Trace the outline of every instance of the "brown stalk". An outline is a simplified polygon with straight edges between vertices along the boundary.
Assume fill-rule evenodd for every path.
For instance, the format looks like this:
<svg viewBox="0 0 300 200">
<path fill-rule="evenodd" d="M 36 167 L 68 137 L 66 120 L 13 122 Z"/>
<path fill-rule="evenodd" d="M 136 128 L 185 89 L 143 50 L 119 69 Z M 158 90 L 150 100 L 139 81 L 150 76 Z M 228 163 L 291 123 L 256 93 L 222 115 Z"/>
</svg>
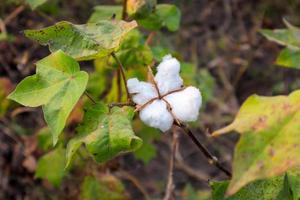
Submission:
<svg viewBox="0 0 300 200">
<path fill-rule="evenodd" d="M 180 124 L 175 124 L 179 127 L 183 129 L 186 134 L 190 137 L 193 142 L 204 155 L 207 158 L 208 162 L 209 163 L 216 166 L 217 168 L 223 172 L 229 177 L 233 176 L 232 175 L 231 172 L 221 165 L 218 160 L 217 157 L 213 156 L 206 147 L 199 142 L 199 141 L 188 127 L 186 124 L 182 123 Z"/>
</svg>

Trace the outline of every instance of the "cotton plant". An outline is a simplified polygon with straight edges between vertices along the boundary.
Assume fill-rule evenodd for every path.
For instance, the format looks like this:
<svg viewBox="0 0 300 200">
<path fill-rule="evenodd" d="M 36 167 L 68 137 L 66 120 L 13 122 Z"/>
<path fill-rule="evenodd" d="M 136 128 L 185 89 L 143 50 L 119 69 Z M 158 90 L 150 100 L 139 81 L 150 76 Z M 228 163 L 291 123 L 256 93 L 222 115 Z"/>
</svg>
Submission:
<svg viewBox="0 0 300 200">
<path fill-rule="evenodd" d="M 198 88 L 192 86 L 184 87 L 182 78 L 180 76 L 180 64 L 178 60 L 170 55 L 166 55 L 162 60 L 162 61 L 157 67 L 157 72 L 150 82 L 139 81 L 137 78 L 132 78 L 127 81 L 128 90 L 132 97 L 133 102 L 137 105 L 137 110 L 139 110 L 140 119 L 146 124 L 152 127 L 157 128 L 164 132 L 170 129 L 175 121 L 176 123 L 185 122 L 191 122 L 197 120 L 202 101 L 202 96 Z"/>
</svg>

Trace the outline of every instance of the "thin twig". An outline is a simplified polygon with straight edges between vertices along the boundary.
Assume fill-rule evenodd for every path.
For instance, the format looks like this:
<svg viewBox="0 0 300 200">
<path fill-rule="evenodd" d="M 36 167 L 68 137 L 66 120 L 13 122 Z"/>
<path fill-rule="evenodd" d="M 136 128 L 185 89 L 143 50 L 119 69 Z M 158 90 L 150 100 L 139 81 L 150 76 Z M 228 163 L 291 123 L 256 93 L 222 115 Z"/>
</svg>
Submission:
<svg viewBox="0 0 300 200">
<path fill-rule="evenodd" d="M 113 107 L 120 107 L 129 106 L 133 107 L 137 104 L 131 102 L 125 103 L 121 103 L 117 102 L 119 103 L 112 103 L 108 105 L 110 109 Z"/>
<path fill-rule="evenodd" d="M 125 171 L 121 170 L 117 172 L 116 175 L 121 178 L 126 179 L 132 182 L 135 186 L 135 187 L 139 189 L 139 190 L 144 196 L 146 200 L 150 200 L 149 194 L 148 194 L 146 190 L 139 181 L 138 179 L 129 173 Z"/>
<path fill-rule="evenodd" d="M 130 95 L 128 90 L 127 81 L 125 73 L 123 64 L 121 62 L 115 54 L 113 51 L 111 54 L 116 61 L 118 63 L 122 78 L 124 83 L 127 96 L 127 100 L 130 101 L 131 101 Z"/>
<path fill-rule="evenodd" d="M 22 5 L 18 7 L 4 19 L 4 23 L 5 25 L 7 24 L 21 13 L 25 8 L 25 7 L 26 6 Z"/>
<path fill-rule="evenodd" d="M 123 20 L 126 20 L 127 16 L 127 0 L 123 0 L 123 4 L 122 17 Z"/>
<path fill-rule="evenodd" d="M 153 31 L 151 32 L 150 33 L 147 38 L 145 42 L 146 45 L 150 45 L 152 43 L 153 39 L 153 38 L 156 34 L 157 33 Z"/>
<path fill-rule="evenodd" d="M 122 98 L 122 91 L 121 78 L 121 74 L 120 69 L 118 69 L 116 74 L 117 78 L 117 95 L 118 93 L 117 98 L 118 102 L 120 102 Z"/>
<path fill-rule="evenodd" d="M 90 100 L 95 104 L 96 104 L 96 102 L 90 94 L 86 91 L 84 93 L 88 98 Z"/>
<path fill-rule="evenodd" d="M 217 158 L 218 157 L 213 156 L 205 146 L 201 144 L 192 132 L 187 126 L 186 124 L 182 123 L 180 124 L 175 124 L 178 126 L 183 129 L 186 134 L 191 138 L 194 143 L 200 150 L 205 156 L 210 164 L 214 165 L 223 172 L 229 177 L 233 176 L 232 175 L 231 172 L 222 166 L 219 162 Z"/>
<path fill-rule="evenodd" d="M 178 148 L 178 135 L 177 131 L 173 129 L 172 133 L 172 143 L 171 154 L 169 166 L 168 177 L 167 185 L 165 195 L 163 200 L 170 200 L 174 189 L 173 177 L 174 165 L 175 156 Z"/>
</svg>

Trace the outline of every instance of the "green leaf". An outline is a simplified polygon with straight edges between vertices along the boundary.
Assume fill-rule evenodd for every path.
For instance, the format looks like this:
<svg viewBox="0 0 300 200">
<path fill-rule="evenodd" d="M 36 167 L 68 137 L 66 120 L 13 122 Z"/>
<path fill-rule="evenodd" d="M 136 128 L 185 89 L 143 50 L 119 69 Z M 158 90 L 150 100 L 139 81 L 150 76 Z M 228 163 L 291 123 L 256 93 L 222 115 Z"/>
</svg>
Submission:
<svg viewBox="0 0 300 200">
<path fill-rule="evenodd" d="M 39 30 L 26 30 L 25 34 L 27 37 L 37 41 L 43 45 L 48 45 L 51 52 L 61 49 L 62 50 L 69 55 L 78 60 L 89 60 L 109 55 L 109 54 L 118 49 L 124 36 L 131 30 L 137 26 L 136 22 L 134 21 L 129 22 L 113 20 L 102 20 L 95 23 L 89 23 L 81 25 L 75 25 L 69 22 L 63 21 L 55 24 L 55 25 Z"/>
<path fill-rule="evenodd" d="M 52 146 L 52 137 L 50 129 L 47 127 L 43 127 L 45 128 L 40 129 L 37 134 L 38 143 L 38 147 L 43 150 L 45 151 L 49 150 Z"/>
<path fill-rule="evenodd" d="M 127 12 L 129 15 L 129 16 L 141 18 L 146 16 L 150 13 L 154 11 L 156 4 L 156 0 L 127 0 Z"/>
<path fill-rule="evenodd" d="M 290 67 L 300 69 L 300 50 L 296 50 L 288 48 L 284 48 L 286 49 L 282 50 L 276 60 L 276 64 L 281 65 L 286 67 Z"/>
<path fill-rule="evenodd" d="M 27 2 L 33 10 L 37 8 L 39 6 L 45 3 L 47 0 L 26 0 L 26 4 Z"/>
<path fill-rule="evenodd" d="M 288 181 L 288 186 L 290 189 L 292 193 L 293 199 L 294 200 L 299 200 L 300 198 L 300 173 L 299 169 L 295 170 L 289 170 L 286 175 L 287 183 Z"/>
<path fill-rule="evenodd" d="M 228 187 L 229 183 L 228 181 L 218 182 L 213 182 L 211 183 L 212 193 L 212 200 L 257 200 L 282 200 L 284 199 L 289 200 L 285 198 L 282 198 L 282 194 L 284 187 L 284 178 L 285 177 L 281 176 L 280 177 L 276 177 L 269 179 L 263 180 L 259 180 L 251 183 L 241 189 L 235 194 L 229 197 L 226 197 L 226 191 Z"/>
<path fill-rule="evenodd" d="M 144 67 L 148 65 L 152 62 L 153 58 L 152 52 L 149 46 L 145 44 L 145 40 L 142 34 L 137 30 L 131 30 L 125 37 L 119 51 L 117 53 L 118 58 L 119 58 L 124 66 L 127 66 L 131 68 L 135 68 Z M 114 64 L 114 66 L 115 66 L 119 65 L 115 62 L 115 60 L 111 58 L 111 59 Z"/>
<path fill-rule="evenodd" d="M 85 71 L 80 71 L 79 64 L 72 58 L 68 56 L 61 51 L 58 51 L 37 62 L 36 74 L 26 78 L 19 83 L 14 91 L 7 97 L 23 105 L 31 107 L 43 106 L 44 117 L 51 130 L 53 137 L 53 143 L 56 144 L 59 136 L 63 129 L 70 113 L 84 91 L 86 87 L 88 79 L 88 75 Z"/>
<path fill-rule="evenodd" d="M 285 25 L 289 28 L 288 29 L 284 29 L 270 30 L 267 29 L 261 30 L 261 33 L 268 39 L 282 45 L 286 46 L 291 49 L 298 50 L 300 49 L 300 29 L 294 26 L 288 22 L 289 21 L 284 20 Z"/>
<path fill-rule="evenodd" d="M 158 4 L 155 11 L 146 17 L 141 19 L 137 18 L 138 24 L 149 30 L 158 30 L 163 27 L 165 27 L 170 31 L 174 31 L 178 30 L 180 24 L 181 14 L 180 10 L 174 5 L 170 4 Z"/>
<path fill-rule="evenodd" d="M 122 16 L 122 6 L 116 5 L 100 5 L 102 6 L 98 6 L 94 7 L 94 11 L 90 17 L 88 21 L 90 23 L 96 23 L 102 20 L 107 20 L 112 18 L 113 14 L 116 14 L 115 19 L 119 19 L 120 20 Z"/>
<path fill-rule="evenodd" d="M 61 184 L 62 180 L 66 173 L 64 170 L 65 162 L 65 151 L 66 150 L 61 147 L 57 147 L 57 148 L 44 155 L 38 160 L 37 167 L 35 175 L 35 177 L 45 179 L 47 180 L 55 186 L 57 187 Z"/>
<path fill-rule="evenodd" d="M 170 4 L 159 4 L 156 9 L 156 12 L 159 17 L 162 21 L 162 26 L 164 26 L 168 28 L 168 30 L 173 31 L 174 31 L 178 30 L 180 23 L 181 13 L 179 9 L 174 5 Z"/>
<path fill-rule="evenodd" d="M 157 150 L 154 144 L 153 145 L 153 141 L 160 138 L 161 134 L 157 129 L 152 128 L 145 125 L 139 120 L 135 120 L 134 125 L 134 129 L 139 137 L 143 140 L 143 143 L 141 147 L 135 151 L 134 152 L 135 157 L 140 160 L 147 164 L 153 159 L 155 158 L 157 154 Z"/>
<path fill-rule="evenodd" d="M 81 186 L 81 196 L 83 200 L 125 200 L 129 199 L 124 187 L 121 181 L 115 177 L 111 175 L 101 175 L 101 177 L 97 179 L 93 177 L 89 176 L 86 176 Z"/>
<path fill-rule="evenodd" d="M 300 49 L 300 42 L 294 35 L 290 30 L 286 29 L 282 29 L 270 30 L 265 29 L 260 31 L 268 40 L 278 43 L 278 44 L 286 46 L 293 49 Z"/>
<path fill-rule="evenodd" d="M 299 122 L 300 118 L 299 106 L 300 96 L 300 89 L 287 96 L 265 97 L 254 95 L 250 97 L 244 102 L 235 119 L 231 124 L 213 133 L 214 137 L 234 130 L 240 133 L 241 137 L 236 147 L 233 164 L 233 176 L 228 189 L 227 193 L 231 195 L 250 182 L 258 179 L 262 179 L 282 174 L 289 169 L 296 167 L 300 165 L 300 145 L 299 141 L 300 133 L 300 126 Z"/>
<path fill-rule="evenodd" d="M 133 151 L 137 149 L 142 145 L 142 141 L 139 137 L 135 136 L 131 126 L 131 121 L 134 114 L 132 109 L 127 107 L 120 108 L 115 107 L 110 110 L 112 111 L 105 116 L 98 125 L 96 129 L 88 134 L 80 135 L 70 140 L 67 149 L 67 168 L 76 150 L 84 143 L 89 152 L 94 158 L 98 162 L 104 162 L 111 159 L 116 156 L 122 153 Z"/>
<path fill-rule="evenodd" d="M 211 200 L 211 192 L 209 191 L 198 191 L 193 188 L 189 183 L 184 189 L 183 192 L 183 200 Z"/>
<path fill-rule="evenodd" d="M 85 137 L 90 133 L 96 130 L 100 122 L 101 122 L 108 112 L 108 107 L 104 104 L 100 102 L 96 103 L 98 104 L 89 104 L 85 105 L 84 110 L 85 112 L 84 117 L 82 122 L 76 129 L 78 136 L 77 136 L 69 141 L 67 148 L 66 157 L 67 161 L 66 166 L 67 169 L 70 165 L 73 159 L 75 154 L 82 144 Z"/>
</svg>

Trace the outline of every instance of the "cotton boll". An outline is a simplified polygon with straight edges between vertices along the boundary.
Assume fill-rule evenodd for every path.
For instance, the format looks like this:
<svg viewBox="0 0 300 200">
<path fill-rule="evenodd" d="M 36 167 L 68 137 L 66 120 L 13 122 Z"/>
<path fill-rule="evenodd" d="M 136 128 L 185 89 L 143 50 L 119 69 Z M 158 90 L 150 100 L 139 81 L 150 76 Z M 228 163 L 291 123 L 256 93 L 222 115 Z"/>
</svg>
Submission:
<svg viewBox="0 0 300 200">
<path fill-rule="evenodd" d="M 172 115 L 168 112 L 166 103 L 164 101 L 160 100 L 155 100 L 150 104 L 140 111 L 140 117 L 143 122 L 148 125 L 155 128 L 159 128 L 160 130 L 164 132 L 170 129 L 173 123 L 173 119 Z"/>
<path fill-rule="evenodd" d="M 141 81 L 135 78 L 134 78 L 127 80 L 127 86 L 130 94 L 132 94 L 132 101 L 139 105 L 142 105 L 149 101 L 151 99 L 157 97 L 157 93 L 153 85 L 149 83 Z"/>
<path fill-rule="evenodd" d="M 197 120 L 200 107 L 202 103 L 202 99 L 200 91 L 196 88 L 191 86 L 183 90 L 182 91 L 173 93 L 166 96 L 165 98 L 170 104 L 172 108 L 172 111 L 178 120 L 188 122 L 193 121 Z"/>
<path fill-rule="evenodd" d="M 161 95 L 163 95 L 173 90 L 179 89 L 183 84 L 183 80 L 182 79 L 179 75 L 180 69 L 180 64 L 177 59 L 172 57 L 171 55 L 168 55 L 163 58 L 162 62 L 158 65 L 157 70 L 157 72 L 154 78 L 160 91 Z"/>
</svg>

